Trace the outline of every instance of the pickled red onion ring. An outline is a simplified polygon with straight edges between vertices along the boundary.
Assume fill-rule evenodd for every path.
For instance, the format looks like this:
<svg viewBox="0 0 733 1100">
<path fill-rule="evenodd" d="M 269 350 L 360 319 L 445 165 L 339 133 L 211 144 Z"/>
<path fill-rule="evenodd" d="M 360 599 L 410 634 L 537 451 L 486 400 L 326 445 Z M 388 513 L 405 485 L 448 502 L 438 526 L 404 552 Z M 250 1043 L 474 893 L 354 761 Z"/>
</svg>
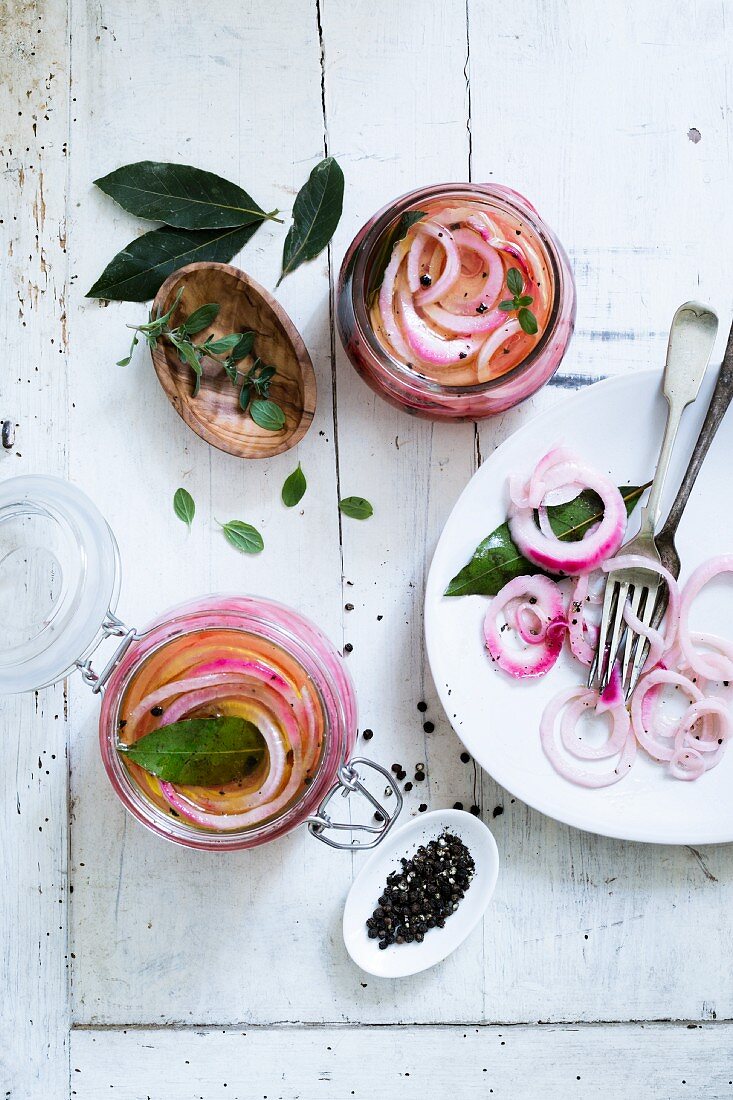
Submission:
<svg viewBox="0 0 733 1100">
<path fill-rule="evenodd" d="M 608 739 L 599 745 L 594 745 L 584 741 L 580 735 L 576 733 L 576 726 L 581 716 L 593 705 L 596 714 L 604 713 L 600 707 L 600 701 L 595 691 L 581 688 L 579 694 L 575 695 L 564 708 L 560 723 L 560 738 L 565 749 L 579 759 L 607 759 L 622 751 L 629 729 L 629 723 L 621 718 L 621 710 L 617 704 L 611 715 L 611 730 Z M 624 714 L 626 709 L 621 704 Z"/>
<path fill-rule="evenodd" d="M 589 601 L 589 574 L 582 574 L 577 580 L 571 596 L 567 617 L 568 627 L 568 640 L 572 653 L 583 665 L 590 667 L 593 661 L 598 641 L 599 627 L 586 619 L 585 612 L 586 605 Z"/>
<path fill-rule="evenodd" d="M 702 588 L 712 579 L 722 573 L 733 572 L 733 555 L 721 555 L 702 563 L 691 575 L 684 588 L 680 603 L 678 628 L 679 646 L 687 664 L 690 669 L 709 680 L 723 680 L 730 681 L 733 677 L 733 661 L 728 655 L 704 653 L 694 647 L 690 636 L 689 617 L 691 605 Z"/>
<path fill-rule="evenodd" d="M 652 709 L 644 706 L 647 693 L 657 685 L 670 685 L 681 688 L 693 702 L 701 702 L 704 698 L 702 692 L 690 679 L 675 671 L 664 669 L 654 669 L 641 678 L 632 696 L 631 703 L 631 722 L 637 740 L 653 758 L 662 761 L 670 761 L 675 753 L 674 742 L 666 744 L 660 738 L 659 732 L 647 727 L 651 725 L 654 717 Z"/>
<path fill-rule="evenodd" d="M 475 275 L 486 267 L 486 278 L 481 280 L 480 287 L 476 294 L 466 298 L 461 297 L 455 289 L 438 299 L 443 304 L 460 313 L 475 313 L 478 307 L 483 305 L 489 310 L 498 300 L 504 280 L 504 269 L 500 256 L 479 234 L 467 229 L 459 229 L 453 234 L 461 256 L 467 252 L 474 254 L 479 260 Z M 470 278 L 476 276 L 463 272 Z"/>
<path fill-rule="evenodd" d="M 551 764 L 560 775 L 582 786 L 595 789 L 609 786 L 624 778 L 633 765 L 636 755 L 636 740 L 630 728 L 628 715 L 624 707 L 617 707 L 607 712 L 611 723 L 609 738 L 615 746 L 620 744 L 620 756 L 612 771 L 593 771 L 582 769 L 566 760 L 558 745 L 556 727 L 558 717 L 567 705 L 590 695 L 597 698 L 596 694 L 583 686 L 565 689 L 549 702 L 543 713 L 540 724 L 540 738 L 543 749 Z M 566 735 L 571 744 L 571 723 L 567 720 L 564 727 Z M 581 711 L 574 711 L 576 722 Z"/>
<path fill-rule="evenodd" d="M 517 319 L 513 317 L 484 340 L 480 348 L 477 360 L 477 375 L 479 383 L 487 381 L 495 374 L 501 372 L 491 372 L 491 359 L 500 347 L 521 331 L 521 327 Z"/>
<path fill-rule="evenodd" d="M 452 234 L 445 226 L 433 221 L 416 222 L 416 230 L 408 256 L 408 285 L 415 298 L 416 304 L 423 306 L 440 300 L 454 285 L 461 273 L 461 263 L 455 240 Z M 445 263 L 439 277 L 428 286 L 421 286 L 419 272 L 419 260 L 425 245 L 427 237 L 432 237 L 443 248 L 445 255 Z"/>
<path fill-rule="evenodd" d="M 446 331 L 460 335 L 471 335 L 477 333 L 491 333 L 506 321 L 506 314 L 499 310 L 492 310 L 482 313 L 474 311 L 472 315 L 456 315 L 439 304 L 432 304 L 424 307 L 423 312 L 428 319 Z"/>
<path fill-rule="evenodd" d="M 379 308 L 381 319 L 381 325 L 385 336 L 397 354 L 405 359 L 410 360 L 411 352 L 399 328 L 394 312 L 393 300 L 397 276 L 403 259 L 407 252 L 409 247 L 408 243 L 403 240 L 397 244 L 384 274 L 379 294 Z"/>
<path fill-rule="evenodd" d="M 566 628 L 562 594 L 557 584 L 548 578 L 537 575 L 518 577 L 507 583 L 492 600 L 484 620 L 484 635 L 486 647 L 492 660 L 507 673 L 517 678 L 535 677 L 543 675 L 554 665 L 560 653 Z M 510 602 L 519 597 L 537 601 L 531 605 L 543 625 L 544 633 L 537 639 L 531 639 L 530 645 L 523 651 L 511 652 L 504 643 L 498 617 Z"/>
<path fill-rule="evenodd" d="M 481 338 L 475 336 L 471 337 L 446 338 L 435 332 L 417 312 L 412 297 L 404 280 L 399 278 L 397 284 L 397 300 L 401 321 L 401 335 L 415 354 L 426 363 L 443 366 L 454 366 L 460 361 L 474 356 L 482 344 Z"/>
<path fill-rule="evenodd" d="M 576 459 L 571 460 L 566 457 L 567 452 L 562 451 L 557 460 L 551 461 L 552 452 L 539 462 L 544 470 L 540 484 L 545 494 L 569 483 L 579 483 L 597 493 L 601 498 L 604 509 L 603 516 L 595 530 L 576 542 L 562 541 L 554 535 L 550 536 L 541 531 L 535 522 L 534 511 L 543 502 L 530 492 L 533 485 L 532 477 L 526 482 L 523 494 L 521 489 L 512 490 L 512 497 L 526 498 L 527 504 L 517 504 L 513 498 L 510 504 L 508 521 L 513 540 L 524 556 L 533 563 L 550 572 L 573 575 L 591 572 L 617 551 L 621 544 L 626 527 L 626 509 L 619 490 L 607 477 Z"/>
</svg>

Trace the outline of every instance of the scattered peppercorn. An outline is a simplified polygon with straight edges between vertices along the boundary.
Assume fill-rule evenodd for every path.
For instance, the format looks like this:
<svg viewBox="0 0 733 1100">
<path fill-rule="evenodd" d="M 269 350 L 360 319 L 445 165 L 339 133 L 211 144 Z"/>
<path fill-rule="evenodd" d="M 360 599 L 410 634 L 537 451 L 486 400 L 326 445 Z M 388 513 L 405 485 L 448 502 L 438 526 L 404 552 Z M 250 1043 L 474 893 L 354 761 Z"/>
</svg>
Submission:
<svg viewBox="0 0 733 1100">
<path fill-rule="evenodd" d="M 425 812 L 427 809 L 427 804 L 423 803 L 421 803 L 418 808 L 420 812 Z"/>
<path fill-rule="evenodd" d="M 470 812 L 475 816 L 479 816 L 480 812 L 480 807 L 477 805 L 472 805 L 470 808 Z"/>
<path fill-rule="evenodd" d="M 460 838 L 446 830 L 438 837 L 419 847 L 412 859 L 402 858 L 400 869 L 388 875 L 384 889 L 372 914 L 366 921 L 367 936 L 371 939 L 378 939 L 382 950 L 393 944 L 422 942 L 427 932 L 434 928 L 443 928 L 447 919 L 455 912 L 469 887 L 475 871 L 475 863 L 468 849 Z M 428 808 L 423 803 L 421 810 Z"/>
<path fill-rule="evenodd" d="M 481 314 L 485 313 L 488 309 L 488 307 L 485 303 L 482 303 L 477 307 L 476 312 L 480 314 Z"/>
<path fill-rule="evenodd" d="M 379 812 L 378 811 L 374 813 L 374 819 L 378 822 L 382 822 L 385 820 L 383 815 Z"/>
<path fill-rule="evenodd" d="M 454 803 L 453 808 L 457 810 L 463 810 L 463 803 L 459 801 Z"/>
<path fill-rule="evenodd" d="M 164 714 L 164 710 L 162 706 L 157 705 L 152 707 L 150 712 L 153 716 L 158 717 Z"/>
<path fill-rule="evenodd" d="M 421 782 L 425 780 L 426 776 L 424 771 L 416 771 L 414 776 L 415 782 Z"/>
<path fill-rule="evenodd" d="M 460 352 L 458 358 L 459 356 L 459 359 L 463 360 L 467 358 L 467 353 L 465 352 Z"/>
<path fill-rule="evenodd" d="M 127 720 L 125 719 L 120 719 L 118 726 L 121 730 L 122 729 L 127 725 Z"/>
<path fill-rule="evenodd" d="M 464 751 L 460 755 L 460 760 L 464 763 L 469 763 L 470 759 L 470 757 L 469 753 Z"/>
<path fill-rule="evenodd" d="M 399 768 L 401 769 L 396 773 L 397 777 L 397 778 L 400 782 L 406 778 L 406 772 L 403 768 Z"/>
<path fill-rule="evenodd" d="M 362 737 L 363 735 L 364 740 L 370 740 L 374 735 L 372 729 L 368 728 L 363 731 Z"/>
<path fill-rule="evenodd" d="M 431 286 L 432 282 L 432 277 L 426 273 L 420 276 L 420 282 L 422 286 L 427 287 Z"/>
<path fill-rule="evenodd" d="M 405 783 L 404 787 L 404 791 L 407 792 L 411 791 L 413 788 L 413 783 L 409 781 Z"/>
<path fill-rule="evenodd" d="M 433 721 L 426 721 L 423 725 L 423 730 L 427 733 L 432 733 L 435 728 Z"/>
<path fill-rule="evenodd" d="M 395 774 L 398 774 L 402 769 L 402 765 L 398 763 L 393 763 L 390 770 Z"/>
<path fill-rule="evenodd" d="M 351 643 L 346 643 L 344 646 L 344 652 L 346 653 L 350 653 L 352 652 L 354 647 Z"/>
<path fill-rule="evenodd" d="M 495 806 L 492 812 L 492 816 L 494 819 L 500 816 L 504 813 L 504 807 L 500 805 Z"/>
<path fill-rule="evenodd" d="M 353 603 L 346 603 L 345 606 L 345 610 L 348 611 L 353 611 L 354 607 Z"/>
<path fill-rule="evenodd" d="M 426 701 L 421 701 L 417 703 L 417 710 L 422 713 L 426 712 L 428 708 Z"/>
</svg>

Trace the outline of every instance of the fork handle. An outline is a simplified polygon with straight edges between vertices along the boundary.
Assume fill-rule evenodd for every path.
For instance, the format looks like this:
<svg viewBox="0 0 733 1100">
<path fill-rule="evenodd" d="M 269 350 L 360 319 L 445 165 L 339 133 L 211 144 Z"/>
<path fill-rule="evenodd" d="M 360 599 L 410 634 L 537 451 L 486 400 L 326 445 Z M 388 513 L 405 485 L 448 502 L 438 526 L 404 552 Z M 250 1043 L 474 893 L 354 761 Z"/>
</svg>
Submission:
<svg viewBox="0 0 733 1100">
<path fill-rule="evenodd" d="M 676 531 L 701 467 L 714 437 L 733 398 L 733 328 L 732 326 L 723 360 L 704 421 L 680 487 L 664 525 L 659 533 L 660 538 L 673 538 Z"/>
<path fill-rule="evenodd" d="M 695 302 L 686 302 L 676 311 L 671 327 L 663 379 L 663 392 L 668 404 L 668 412 L 662 446 L 656 468 L 648 501 L 641 514 L 641 531 L 653 536 L 659 513 L 661 498 L 674 445 L 684 409 L 696 399 L 707 367 L 717 331 L 718 320 L 714 312 L 705 306 Z"/>
</svg>

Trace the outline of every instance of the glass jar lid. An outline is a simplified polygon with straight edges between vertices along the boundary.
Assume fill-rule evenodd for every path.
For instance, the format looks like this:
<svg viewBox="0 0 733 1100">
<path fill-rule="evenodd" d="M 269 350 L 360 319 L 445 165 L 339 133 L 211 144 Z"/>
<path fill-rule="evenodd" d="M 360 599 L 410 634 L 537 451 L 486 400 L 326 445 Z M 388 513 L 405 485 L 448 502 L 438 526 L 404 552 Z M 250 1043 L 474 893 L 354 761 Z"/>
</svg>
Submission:
<svg viewBox="0 0 733 1100">
<path fill-rule="evenodd" d="M 21 476 L 0 483 L 0 693 L 14 693 L 41 688 L 60 679 L 93 648 L 108 614 L 116 608 L 119 586 L 119 554 L 115 538 L 101 513 L 82 491 L 65 480 L 49 476 Z"/>
</svg>

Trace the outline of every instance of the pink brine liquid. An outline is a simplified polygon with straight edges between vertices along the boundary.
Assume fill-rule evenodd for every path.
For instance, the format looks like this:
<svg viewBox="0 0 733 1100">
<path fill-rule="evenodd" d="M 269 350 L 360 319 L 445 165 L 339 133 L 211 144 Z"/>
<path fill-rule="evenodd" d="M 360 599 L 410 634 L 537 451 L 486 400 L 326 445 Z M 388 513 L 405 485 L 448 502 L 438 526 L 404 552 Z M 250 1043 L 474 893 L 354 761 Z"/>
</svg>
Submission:
<svg viewBox="0 0 733 1100">
<path fill-rule="evenodd" d="M 420 203 L 420 216 L 393 246 L 380 286 L 373 291 L 368 301 L 369 316 L 374 336 L 389 357 L 407 369 L 444 386 L 469 387 L 497 379 L 522 363 L 541 340 L 551 313 L 555 291 L 552 272 L 545 245 L 523 217 L 475 198 L 458 199 L 454 196 Z"/>
</svg>

